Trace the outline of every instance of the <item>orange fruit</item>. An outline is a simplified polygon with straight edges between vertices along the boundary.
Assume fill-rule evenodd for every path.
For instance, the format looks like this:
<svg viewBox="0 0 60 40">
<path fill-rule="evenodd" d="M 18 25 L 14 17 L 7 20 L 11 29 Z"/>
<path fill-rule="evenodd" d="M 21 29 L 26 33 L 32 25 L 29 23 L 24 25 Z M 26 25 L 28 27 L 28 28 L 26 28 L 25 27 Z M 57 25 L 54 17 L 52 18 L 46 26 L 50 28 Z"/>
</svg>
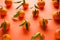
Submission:
<svg viewBox="0 0 60 40">
<path fill-rule="evenodd" d="M 11 40 L 11 36 L 8 34 L 4 34 L 2 38 L 2 40 Z"/>
<path fill-rule="evenodd" d="M 40 36 L 41 36 L 43 40 L 44 38 L 44 36 L 41 32 L 40 35 L 39 35 L 34 39 L 36 40 L 40 40 L 41 39 Z"/>
<path fill-rule="evenodd" d="M 7 14 L 7 9 L 5 8 L 1 8 L 0 10 L 0 14 L 2 18 L 6 16 Z"/>
<path fill-rule="evenodd" d="M 20 12 L 18 13 L 20 13 L 18 17 L 19 19 L 24 18 L 25 14 L 26 13 L 22 10 L 20 10 Z"/>
<path fill-rule="evenodd" d="M 53 17 L 54 21 L 59 22 L 60 22 L 60 12 L 59 11 L 55 11 L 57 12 L 54 12 Z"/>
<path fill-rule="evenodd" d="M 23 26 L 23 30 L 26 30 L 26 22 Z M 30 23 L 28 21 L 28 28 L 29 30 Z"/>
<path fill-rule="evenodd" d="M 43 9 L 45 5 L 45 1 L 42 0 L 42 1 L 37 2 L 38 7 L 41 9 Z"/>
<path fill-rule="evenodd" d="M 23 4 L 23 8 L 24 10 L 28 9 L 29 4 L 28 3 L 24 3 L 26 4 Z"/>
<path fill-rule="evenodd" d="M 47 19 L 44 19 L 44 25 L 43 25 L 43 19 L 41 19 L 39 20 L 40 26 L 44 29 L 46 29 L 47 28 L 48 20 Z M 44 27 L 43 27 L 44 26 Z"/>
<path fill-rule="evenodd" d="M 59 40 L 60 40 L 60 30 L 58 30 L 60 29 L 56 30 L 55 34 L 55 38 Z"/>
<path fill-rule="evenodd" d="M 10 22 L 6 21 L 5 20 L 6 24 L 6 30 L 7 32 L 10 28 Z M 3 33 L 4 32 L 4 28 L 2 28 Z"/>
<path fill-rule="evenodd" d="M 34 16 L 34 14 L 35 10 L 32 10 L 33 17 L 37 17 L 38 17 L 39 13 L 39 11 L 40 10 L 36 9 L 36 15 Z"/>
<path fill-rule="evenodd" d="M 29 30 L 30 22 L 28 21 L 27 20 L 28 24 L 28 31 L 26 28 L 26 21 L 24 24 L 22 27 L 22 28 L 24 32 L 28 32 Z"/>
<path fill-rule="evenodd" d="M 5 0 L 6 7 L 9 8 L 12 6 L 12 0 Z"/>
<path fill-rule="evenodd" d="M 58 2 L 55 0 L 54 2 L 53 0 L 53 5 L 55 8 L 59 8 L 59 2 Z"/>
</svg>

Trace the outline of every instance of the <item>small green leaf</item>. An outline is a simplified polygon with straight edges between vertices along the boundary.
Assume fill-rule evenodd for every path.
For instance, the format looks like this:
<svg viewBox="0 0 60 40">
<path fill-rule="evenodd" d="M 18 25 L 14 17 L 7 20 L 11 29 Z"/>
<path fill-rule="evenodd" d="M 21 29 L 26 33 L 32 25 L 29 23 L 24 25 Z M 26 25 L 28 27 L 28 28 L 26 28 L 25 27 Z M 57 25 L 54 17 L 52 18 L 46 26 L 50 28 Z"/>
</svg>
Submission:
<svg viewBox="0 0 60 40">
<path fill-rule="evenodd" d="M 40 34 L 40 40 L 43 40 L 43 38 Z"/>
<path fill-rule="evenodd" d="M 28 23 L 25 19 L 26 25 L 26 30 L 28 30 Z"/>
<path fill-rule="evenodd" d="M 4 22 L 4 32 L 6 32 L 6 22 Z"/>
<path fill-rule="evenodd" d="M 13 17 L 18 17 L 20 13 L 19 14 L 19 10 Z"/>
<path fill-rule="evenodd" d="M 4 32 L 6 32 L 6 22 L 5 21 L 1 24 L 1 28 L 2 26 L 4 28 Z"/>
<path fill-rule="evenodd" d="M 19 25 L 22 26 L 25 24 L 25 20 L 22 24 Z"/>
<path fill-rule="evenodd" d="M 42 28 L 45 29 L 46 28 L 45 21 L 44 20 L 46 19 L 41 19 L 43 20 L 42 23 Z"/>
<path fill-rule="evenodd" d="M 39 9 L 39 7 L 35 5 L 34 4 L 35 8 Z"/>
<path fill-rule="evenodd" d="M 17 9 L 24 3 L 22 3 L 15 9 Z"/>
<path fill-rule="evenodd" d="M 36 9 L 35 9 L 33 17 L 34 16 L 35 18 L 36 13 Z"/>
<path fill-rule="evenodd" d="M 32 36 L 32 39 L 34 39 L 38 37 L 39 35 L 40 37 L 40 32 L 36 33 L 36 34 Z"/>
<path fill-rule="evenodd" d="M 13 2 L 16 3 L 21 3 L 23 1 L 19 1 L 17 2 Z"/>
</svg>

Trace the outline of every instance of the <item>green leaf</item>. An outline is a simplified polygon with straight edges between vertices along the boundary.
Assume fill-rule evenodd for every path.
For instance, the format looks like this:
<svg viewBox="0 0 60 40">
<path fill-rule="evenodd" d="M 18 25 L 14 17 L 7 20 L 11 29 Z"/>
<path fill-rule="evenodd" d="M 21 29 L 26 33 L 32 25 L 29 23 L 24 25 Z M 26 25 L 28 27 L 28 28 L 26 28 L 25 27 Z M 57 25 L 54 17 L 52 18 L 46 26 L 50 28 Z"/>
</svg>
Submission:
<svg viewBox="0 0 60 40">
<path fill-rule="evenodd" d="M 45 21 L 44 20 L 46 19 L 41 19 L 43 20 L 42 23 L 42 28 L 45 29 L 46 28 Z"/>
<path fill-rule="evenodd" d="M 32 36 L 32 39 L 34 39 L 38 37 L 39 35 L 40 37 L 40 32 L 36 33 L 36 34 Z"/>
<path fill-rule="evenodd" d="M 15 9 L 17 9 L 24 3 L 22 3 Z"/>
<path fill-rule="evenodd" d="M 19 14 L 19 10 L 13 17 L 15 17 L 15 18 L 19 16 L 20 12 Z"/>
<path fill-rule="evenodd" d="M 35 18 L 36 13 L 36 9 L 35 9 L 33 17 L 34 16 Z"/>
<path fill-rule="evenodd" d="M 19 1 L 17 2 L 13 2 L 16 3 L 21 3 L 23 1 Z"/>
<path fill-rule="evenodd" d="M 1 28 L 2 26 L 4 28 L 4 32 L 6 32 L 6 22 L 5 21 L 1 24 Z"/>
<path fill-rule="evenodd" d="M 26 25 L 26 30 L 28 30 L 28 23 L 25 19 Z"/>
<path fill-rule="evenodd" d="M 40 34 L 40 40 L 43 40 L 43 38 Z"/>
<path fill-rule="evenodd" d="M 6 22 L 4 22 L 4 32 L 6 32 Z"/>
<path fill-rule="evenodd" d="M 28 30 L 28 23 L 25 19 L 26 25 L 26 30 Z"/>
<path fill-rule="evenodd" d="M 39 7 L 35 5 L 34 4 L 35 8 L 39 9 Z"/>
<path fill-rule="evenodd" d="M 25 24 L 25 20 L 22 24 L 19 25 L 22 26 Z"/>
</svg>

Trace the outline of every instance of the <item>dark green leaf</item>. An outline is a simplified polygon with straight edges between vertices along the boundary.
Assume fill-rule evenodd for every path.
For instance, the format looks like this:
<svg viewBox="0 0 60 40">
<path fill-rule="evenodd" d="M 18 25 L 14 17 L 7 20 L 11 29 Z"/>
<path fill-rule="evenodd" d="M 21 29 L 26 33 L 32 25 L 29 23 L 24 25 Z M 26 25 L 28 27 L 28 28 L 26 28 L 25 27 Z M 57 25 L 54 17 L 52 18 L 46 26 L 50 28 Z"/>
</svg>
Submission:
<svg viewBox="0 0 60 40">
<path fill-rule="evenodd" d="M 17 2 L 13 2 L 16 3 L 21 3 L 23 1 L 19 1 Z"/>
<path fill-rule="evenodd" d="M 18 17 L 20 13 L 19 14 L 19 10 L 13 17 Z"/>
<path fill-rule="evenodd" d="M 34 4 L 35 8 L 39 9 L 39 7 L 35 5 Z"/>
<path fill-rule="evenodd" d="M 22 3 L 15 9 L 17 9 L 24 3 Z"/>
<path fill-rule="evenodd" d="M 4 32 L 6 32 L 6 22 L 5 21 L 1 24 L 1 28 L 2 26 L 4 28 Z"/>
<path fill-rule="evenodd" d="M 34 39 L 38 37 L 39 35 L 40 37 L 40 32 L 36 33 L 36 34 L 32 36 L 32 39 Z"/>
<path fill-rule="evenodd" d="M 36 9 L 35 9 L 33 17 L 34 16 L 35 18 L 36 13 Z"/>
<path fill-rule="evenodd" d="M 19 25 L 22 26 L 25 24 L 25 20 L 22 24 Z"/>
<path fill-rule="evenodd" d="M 45 21 L 44 20 L 46 19 L 41 19 L 43 20 L 42 23 L 42 28 L 45 29 L 46 28 Z"/>
<path fill-rule="evenodd" d="M 26 30 L 28 30 L 28 23 L 25 19 L 26 25 Z"/>
<path fill-rule="evenodd" d="M 4 27 L 3 25 L 4 29 L 4 32 L 6 32 L 6 22 L 4 22 Z"/>
</svg>

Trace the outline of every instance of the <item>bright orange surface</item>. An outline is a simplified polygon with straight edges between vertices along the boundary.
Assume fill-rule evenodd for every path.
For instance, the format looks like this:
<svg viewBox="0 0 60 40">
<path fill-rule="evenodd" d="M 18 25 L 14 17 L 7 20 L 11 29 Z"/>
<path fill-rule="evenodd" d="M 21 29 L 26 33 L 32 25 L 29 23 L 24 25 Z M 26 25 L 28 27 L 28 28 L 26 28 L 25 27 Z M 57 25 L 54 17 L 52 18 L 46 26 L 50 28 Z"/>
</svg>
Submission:
<svg viewBox="0 0 60 40">
<path fill-rule="evenodd" d="M 42 31 L 41 27 L 40 27 L 38 19 L 41 17 L 47 18 L 49 18 L 47 19 L 52 18 L 53 11 L 54 12 L 58 10 L 54 8 L 52 4 L 52 0 L 45 0 L 46 3 L 45 6 L 44 10 L 41 11 L 40 9 L 39 18 L 35 20 L 34 21 L 32 14 L 32 9 L 27 9 L 29 10 L 25 11 L 26 15 L 25 13 L 25 18 L 23 19 L 26 19 L 30 21 L 30 31 L 29 32 L 25 34 L 24 32 L 19 26 L 22 21 L 18 21 L 14 22 L 12 19 L 12 16 L 16 13 L 14 12 L 19 11 L 15 9 L 18 5 L 19 4 L 14 4 L 13 2 L 13 6 L 9 9 L 8 10 L 8 14 L 6 18 L 4 19 L 10 22 L 11 24 L 9 34 L 11 35 L 11 39 L 14 40 L 31 40 L 32 34 L 33 36 L 36 32 L 40 32 L 44 33 L 45 39 L 46 40 L 55 40 L 54 36 L 55 38 L 54 34 L 55 30 L 60 29 L 60 23 L 59 25 L 54 22 L 54 20 L 48 20 L 48 24 L 47 31 Z M 29 2 L 29 7 L 33 6 L 33 4 L 36 4 L 38 0 L 27 0 L 25 1 Z M 0 0 L 0 6 L 1 4 L 4 8 L 5 6 L 4 0 Z M 2 32 L 0 28 L 0 40 L 2 40 Z M 0 18 L 0 25 L 2 21 L 3 22 L 5 20 Z M 12 0 L 14 1 L 16 1 L 14 0 Z M 17 1 L 19 0 L 16 0 Z"/>
</svg>

